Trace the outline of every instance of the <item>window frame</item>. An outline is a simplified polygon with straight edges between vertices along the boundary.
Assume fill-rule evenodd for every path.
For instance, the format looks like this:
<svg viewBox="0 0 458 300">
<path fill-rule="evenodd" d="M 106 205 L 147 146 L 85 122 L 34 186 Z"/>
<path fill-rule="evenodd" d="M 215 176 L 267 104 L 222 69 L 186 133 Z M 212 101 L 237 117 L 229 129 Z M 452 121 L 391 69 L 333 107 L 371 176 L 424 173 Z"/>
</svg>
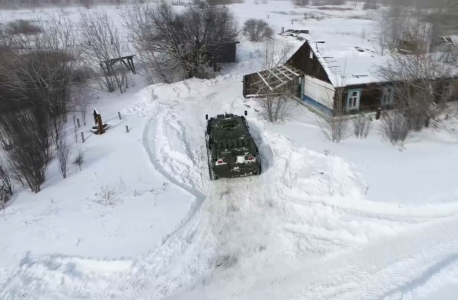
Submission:
<svg viewBox="0 0 458 300">
<path fill-rule="evenodd" d="M 346 106 L 346 110 L 349 111 L 359 111 L 360 107 L 360 102 L 362 91 L 361 89 L 349 89 L 347 92 Z M 354 101 L 353 100 L 355 101 L 355 105 L 350 106 L 350 103 Z M 356 93 L 356 95 L 352 95 L 355 93 Z"/>
<path fill-rule="evenodd" d="M 381 100 L 380 104 L 382 107 L 389 106 L 394 104 L 394 90 L 392 86 L 386 86 L 384 87 L 383 87 Z M 386 98 L 390 98 L 388 100 L 388 102 Z"/>
</svg>

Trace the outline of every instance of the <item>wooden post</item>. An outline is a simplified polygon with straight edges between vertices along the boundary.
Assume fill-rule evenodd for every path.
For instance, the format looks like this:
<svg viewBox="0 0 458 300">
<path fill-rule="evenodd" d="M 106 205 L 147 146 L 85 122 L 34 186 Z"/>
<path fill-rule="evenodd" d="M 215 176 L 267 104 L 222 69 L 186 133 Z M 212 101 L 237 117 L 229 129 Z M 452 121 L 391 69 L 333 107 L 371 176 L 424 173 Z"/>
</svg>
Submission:
<svg viewBox="0 0 458 300">
<path fill-rule="evenodd" d="M 377 108 L 376 115 L 376 120 L 379 120 L 381 117 L 381 108 L 379 108 L 381 107 Z"/>
<path fill-rule="evenodd" d="M 99 135 L 103 134 L 104 132 L 103 124 L 101 115 L 99 114 L 97 115 L 98 131 Z"/>
<path fill-rule="evenodd" d="M 291 24 L 294 24 L 294 20 L 291 20 Z"/>
<path fill-rule="evenodd" d="M 281 32 L 283 35 L 284 31 L 284 27 L 282 27 Z"/>
<path fill-rule="evenodd" d="M 129 129 L 127 124 L 126 127 L 126 133 L 129 133 Z"/>
<path fill-rule="evenodd" d="M 80 120 L 78 119 L 76 119 L 77 123 L 77 126 L 80 127 Z"/>
<path fill-rule="evenodd" d="M 93 114 L 95 125 L 97 125 L 97 116 L 98 114 L 96 110 L 94 108 Z"/>
<path fill-rule="evenodd" d="M 119 120 L 121 120 L 122 119 L 121 114 L 119 111 L 118 114 Z"/>
<path fill-rule="evenodd" d="M 83 144 L 85 141 L 84 134 L 85 133 L 81 132 L 81 136 Z"/>
</svg>

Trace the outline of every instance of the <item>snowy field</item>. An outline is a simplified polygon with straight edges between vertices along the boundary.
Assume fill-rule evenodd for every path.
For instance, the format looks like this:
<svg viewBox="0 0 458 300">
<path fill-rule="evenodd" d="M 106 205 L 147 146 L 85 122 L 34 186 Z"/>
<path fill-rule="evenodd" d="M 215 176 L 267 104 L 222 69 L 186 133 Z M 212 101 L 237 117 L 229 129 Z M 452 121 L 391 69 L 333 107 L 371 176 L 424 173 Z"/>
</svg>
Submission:
<svg viewBox="0 0 458 300">
<path fill-rule="evenodd" d="M 136 86 L 121 95 L 101 93 L 95 105 L 111 128 L 102 137 L 88 134 L 89 123 L 85 130 L 87 141 L 76 143 L 85 151 L 86 159 L 81 171 L 73 167 L 67 179 L 61 179 L 55 164 L 49 167 L 49 179 L 40 193 L 18 192 L 8 207 L 0 212 L 0 299 L 133 299 L 349 299 L 455 300 L 458 294 L 458 190 L 454 172 L 458 157 L 458 125 L 450 123 L 442 129 L 432 128 L 411 136 L 402 147 L 394 147 L 381 136 L 378 121 L 374 121 L 368 138 L 360 141 L 351 134 L 339 145 L 324 138 L 317 117 L 300 104 L 291 102 L 287 119 L 273 125 L 263 120 L 257 100 L 247 100 L 242 97 L 242 75 L 258 70 L 254 53 L 256 46 L 242 38 L 237 50 L 238 62 L 225 67 L 222 75 L 210 80 L 191 79 L 171 84 L 157 84 L 146 87 L 141 78 L 136 77 Z M 239 179 L 209 181 L 204 141 L 205 114 L 214 115 L 225 112 L 241 113 L 248 110 L 248 123 L 260 149 L 263 163 L 263 175 Z M 263 18 L 279 32 L 282 28 L 304 28 L 328 38 L 365 37 L 373 30 L 372 11 L 363 11 L 349 2 L 347 11 L 325 10 L 316 7 L 296 9 L 289 1 L 252 2 L 229 5 L 242 23 L 250 17 Z M 62 14 L 76 20 L 84 8 L 30 10 L 2 12 L 4 19 L 28 19 L 38 15 Z M 119 10 L 114 7 L 98 7 L 93 9 L 107 10 L 115 19 Z M 321 15 L 320 20 L 302 20 L 303 13 Z M 69 124 L 68 137 L 74 140 L 73 129 Z M 127 124 L 131 132 L 124 132 Z"/>
</svg>

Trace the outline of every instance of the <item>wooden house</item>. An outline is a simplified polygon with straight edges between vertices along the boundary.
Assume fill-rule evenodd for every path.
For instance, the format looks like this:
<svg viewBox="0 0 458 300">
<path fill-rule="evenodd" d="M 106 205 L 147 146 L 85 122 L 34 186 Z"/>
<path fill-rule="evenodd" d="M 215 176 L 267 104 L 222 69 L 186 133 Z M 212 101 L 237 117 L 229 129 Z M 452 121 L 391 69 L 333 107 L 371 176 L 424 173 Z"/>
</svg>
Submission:
<svg viewBox="0 0 458 300">
<path fill-rule="evenodd" d="M 243 93 L 244 97 L 261 97 L 270 90 L 275 90 L 280 81 L 287 81 L 291 88 L 291 94 L 311 109 L 324 116 L 335 116 L 338 110 L 348 115 L 356 114 L 362 112 L 374 112 L 380 109 L 389 109 L 393 107 L 394 101 L 394 91 L 392 83 L 383 81 L 376 75 L 377 67 L 386 64 L 390 57 L 377 55 L 367 44 L 358 44 L 357 40 L 353 43 L 351 39 L 341 43 L 335 41 L 315 40 L 308 39 L 292 56 L 283 66 L 250 74 L 244 76 Z"/>
</svg>

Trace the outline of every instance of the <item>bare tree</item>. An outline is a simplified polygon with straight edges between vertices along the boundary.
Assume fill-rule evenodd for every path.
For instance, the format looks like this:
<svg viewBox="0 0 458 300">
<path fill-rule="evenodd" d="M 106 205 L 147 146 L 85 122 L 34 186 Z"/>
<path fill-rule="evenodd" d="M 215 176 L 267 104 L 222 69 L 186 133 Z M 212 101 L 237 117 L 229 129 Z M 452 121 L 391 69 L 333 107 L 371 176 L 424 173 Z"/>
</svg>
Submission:
<svg viewBox="0 0 458 300">
<path fill-rule="evenodd" d="M 122 94 L 129 86 L 129 70 L 120 62 L 116 62 L 112 60 L 123 56 L 123 54 L 127 48 L 122 42 L 121 36 L 115 24 L 106 12 L 96 12 L 88 14 L 82 14 L 79 23 L 80 35 L 83 52 L 83 57 L 87 67 L 91 69 L 101 88 L 113 93 L 117 88 Z"/>
<path fill-rule="evenodd" d="M 261 69 L 270 69 L 284 64 L 289 57 L 293 49 L 291 44 L 276 40 L 277 39 L 268 39 L 261 44 L 255 51 L 256 56 L 258 65 Z"/>
<path fill-rule="evenodd" d="M 291 44 L 283 43 L 273 39 L 264 42 L 256 51 L 259 67 L 264 70 L 263 74 L 266 85 L 262 85 L 257 93 L 263 97 L 259 99 L 260 106 L 263 108 L 263 113 L 268 121 L 275 122 L 282 119 L 287 115 L 289 102 L 289 98 L 296 92 L 295 88 L 298 83 L 294 80 L 290 80 L 282 82 L 278 80 L 278 76 L 272 69 L 285 63 L 292 50 Z"/>
<path fill-rule="evenodd" d="M 417 8 L 413 6 L 392 5 L 379 10 L 376 19 L 375 30 L 378 34 L 379 44 L 382 55 L 387 51 L 395 52 L 400 50 L 411 53 L 425 53 L 429 52 L 439 35 L 439 27 L 435 26 L 433 22 L 425 22 Z"/>
<path fill-rule="evenodd" d="M 398 111 L 394 110 L 394 111 L 385 112 L 382 117 L 382 127 L 381 125 L 383 135 L 387 139 L 394 145 L 398 143 L 403 143 L 407 138 L 409 134 L 410 130 L 408 122 L 406 118 L 403 114 Z"/>
<path fill-rule="evenodd" d="M 12 148 L 7 153 L 7 159 L 12 173 L 21 183 L 30 187 L 33 192 L 39 192 L 46 178 L 46 169 L 53 156 L 52 143 L 59 144 L 59 133 L 66 118 L 69 103 L 69 94 L 76 54 L 71 24 L 59 19 L 50 19 L 44 27 L 43 22 L 39 23 L 43 33 L 39 35 L 26 37 L 21 40 L 21 51 L 15 51 L 11 47 L 0 60 L 0 98 L 0 130 Z"/>
<path fill-rule="evenodd" d="M 78 147 L 77 150 L 76 156 L 74 157 L 73 164 L 77 166 L 81 172 L 81 168 L 84 162 L 84 153 L 80 147 Z"/>
<path fill-rule="evenodd" d="M 361 139 L 367 137 L 370 131 L 371 127 L 371 118 L 361 113 L 358 116 L 353 119 L 353 123 L 354 133 L 356 137 Z"/>
<path fill-rule="evenodd" d="M 263 113 L 265 118 L 270 122 L 276 122 L 285 118 L 287 114 L 288 110 L 289 101 L 287 93 L 281 94 L 283 93 L 277 94 L 269 93 L 259 100 L 260 105 L 263 109 Z"/>
<path fill-rule="evenodd" d="M 458 91 L 458 81 L 454 75 L 452 68 L 447 65 L 437 61 L 433 55 L 419 53 L 411 55 L 394 55 L 385 65 L 378 68 L 378 74 L 385 82 L 393 82 L 392 91 L 394 100 L 393 107 L 405 116 L 411 130 L 418 131 L 429 124 L 430 120 L 436 120 L 448 107 L 446 103 L 456 98 Z"/>
<path fill-rule="evenodd" d="M 5 203 L 9 200 L 9 196 L 13 195 L 13 188 L 11 178 L 9 174 L 9 172 L 5 164 L 1 161 L 0 162 L 0 209 L 4 207 Z"/>
<path fill-rule="evenodd" d="M 46 170 L 49 163 L 52 159 L 51 122 L 49 117 L 40 113 L 37 114 L 33 112 L 33 108 L 29 108 L 6 115 L 2 115 L 0 122 L 3 129 L 7 132 L 12 142 L 12 148 L 8 153 L 8 160 L 10 167 L 14 173 L 18 175 L 33 192 L 40 192 L 41 186 L 45 181 Z"/>
<path fill-rule="evenodd" d="M 88 85 L 80 84 L 79 85 L 75 85 L 72 91 L 71 99 L 72 111 L 76 113 L 80 114 L 84 127 L 86 124 L 86 118 L 90 107 L 95 101 L 95 95 Z"/>
<path fill-rule="evenodd" d="M 243 32 L 244 35 L 248 36 L 249 40 L 253 42 L 258 42 L 262 41 L 266 39 L 271 39 L 274 33 L 272 28 L 268 25 L 268 23 L 261 19 L 249 19 L 244 23 Z"/>
<path fill-rule="evenodd" d="M 127 9 L 124 14 L 124 20 L 132 38 L 132 43 L 142 57 L 143 61 L 150 70 L 149 77 L 155 75 L 165 82 L 172 82 L 177 78 L 204 77 L 207 69 L 214 58 L 220 56 L 221 46 L 225 43 L 234 42 L 238 35 L 237 25 L 235 17 L 227 8 L 214 6 L 205 6 L 201 8 L 190 6 L 182 11 L 176 11 L 169 5 L 163 3 L 155 6 L 147 5 L 135 5 Z"/>
<path fill-rule="evenodd" d="M 67 177 L 67 170 L 68 162 L 70 154 L 70 148 L 66 140 L 65 135 L 63 130 L 60 135 L 62 135 L 58 140 L 56 151 L 59 167 L 59 169 L 64 179 Z"/>
<path fill-rule="evenodd" d="M 323 121 L 325 122 L 319 121 L 323 133 L 327 139 L 333 142 L 338 143 L 347 137 L 347 135 L 349 124 L 349 120 L 347 116 L 347 112 L 344 103 L 345 88 L 336 88 L 334 92 L 333 102 L 333 106 L 332 115 L 323 117 Z"/>
</svg>

